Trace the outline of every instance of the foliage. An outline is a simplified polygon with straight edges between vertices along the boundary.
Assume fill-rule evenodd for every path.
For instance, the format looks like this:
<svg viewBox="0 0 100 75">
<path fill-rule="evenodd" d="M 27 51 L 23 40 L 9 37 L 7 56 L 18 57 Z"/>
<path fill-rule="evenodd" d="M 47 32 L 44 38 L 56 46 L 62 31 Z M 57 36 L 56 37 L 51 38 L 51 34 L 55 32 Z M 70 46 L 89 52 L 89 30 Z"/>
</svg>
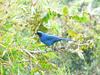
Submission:
<svg viewBox="0 0 100 75">
<path fill-rule="evenodd" d="M 74 0 L 0 0 L 0 75 L 52 75 L 99 75 L 100 73 L 100 50 L 99 52 L 100 46 L 100 23 L 99 18 L 100 20 L 100 16 L 97 12 L 96 14 L 95 9 L 98 13 L 100 10 L 96 10 L 99 9 L 99 0 L 92 0 L 94 1 L 88 0 L 85 1 L 81 0 L 80 1 Z M 49 48 L 40 42 L 38 37 L 35 33 L 38 31 L 42 31 L 51 34 L 57 35 L 60 37 L 68 37 L 75 41 L 73 42 L 69 42 L 63 41 L 59 42 L 54 45 L 54 48 Z M 94 4 L 92 3 L 95 2 Z"/>
</svg>

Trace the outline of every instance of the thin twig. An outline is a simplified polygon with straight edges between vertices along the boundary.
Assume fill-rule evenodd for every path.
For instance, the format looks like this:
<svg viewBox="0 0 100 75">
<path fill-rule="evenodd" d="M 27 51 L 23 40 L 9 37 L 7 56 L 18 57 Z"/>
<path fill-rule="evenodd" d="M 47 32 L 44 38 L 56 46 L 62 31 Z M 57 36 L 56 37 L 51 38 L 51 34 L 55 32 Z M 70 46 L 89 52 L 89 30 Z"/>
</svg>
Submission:
<svg viewBox="0 0 100 75">
<path fill-rule="evenodd" d="M 28 54 L 28 55 L 34 58 L 35 58 L 28 50 L 24 49 L 21 50 L 25 52 Z"/>
</svg>

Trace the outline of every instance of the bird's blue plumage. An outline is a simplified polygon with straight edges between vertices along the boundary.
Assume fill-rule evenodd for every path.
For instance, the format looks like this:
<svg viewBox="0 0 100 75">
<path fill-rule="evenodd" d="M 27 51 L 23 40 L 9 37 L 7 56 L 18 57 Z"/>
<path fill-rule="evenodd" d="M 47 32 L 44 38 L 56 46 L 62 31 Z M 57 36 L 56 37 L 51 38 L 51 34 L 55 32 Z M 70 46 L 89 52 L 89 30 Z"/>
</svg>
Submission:
<svg viewBox="0 0 100 75">
<path fill-rule="evenodd" d="M 37 33 L 39 37 L 41 42 L 48 46 L 50 46 L 54 44 L 54 43 L 62 40 L 71 41 L 71 39 L 67 38 L 61 38 L 57 36 L 46 34 L 48 33 L 44 33 L 40 31 L 37 32 Z"/>
</svg>

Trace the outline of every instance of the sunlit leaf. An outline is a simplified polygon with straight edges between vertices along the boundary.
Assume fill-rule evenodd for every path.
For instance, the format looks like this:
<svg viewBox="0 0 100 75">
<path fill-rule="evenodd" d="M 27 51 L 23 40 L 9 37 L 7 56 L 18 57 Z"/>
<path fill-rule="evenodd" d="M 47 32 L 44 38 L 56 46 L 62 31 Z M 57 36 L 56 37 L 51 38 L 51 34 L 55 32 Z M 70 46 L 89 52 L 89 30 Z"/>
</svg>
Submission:
<svg viewBox="0 0 100 75">
<path fill-rule="evenodd" d="M 48 30 L 45 26 L 41 25 L 40 26 L 38 30 L 40 31 L 47 32 Z"/>
<path fill-rule="evenodd" d="M 66 6 L 64 6 L 62 10 L 64 16 L 67 16 L 68 14 L 68 7 Z"/>
</svg>

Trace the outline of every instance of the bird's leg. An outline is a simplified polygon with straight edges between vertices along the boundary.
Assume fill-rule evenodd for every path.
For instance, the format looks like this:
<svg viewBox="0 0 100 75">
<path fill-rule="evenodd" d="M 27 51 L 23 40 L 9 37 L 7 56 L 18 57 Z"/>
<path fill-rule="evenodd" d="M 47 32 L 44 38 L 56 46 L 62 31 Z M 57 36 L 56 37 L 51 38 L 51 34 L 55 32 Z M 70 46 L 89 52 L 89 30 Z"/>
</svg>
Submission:
<svg viewBox="0 0 100 75">
<path fill-rule="evenodd" d="M 45 52 L 49 51 L 47 50 L 49 47 L 49 46 L 45 46 Z"/>
<path fill-rule="evenodd" d="M 52 48 L 52 46 L 46 46 L 45 48 L 45 52 L 49 52 L 53 50 L 51 50 Z"/>
<path fill-rule="evenodd" d="M 55 50 L 55 45 L 52 45 L 51 48 L 53 50 Z"/>
<path fill-rule="evenodd" d="M 65 48 L 64 44 L 65 45 L 61 40 L 60 45 L 60 49 L 65 49 Z"/>
<path fill-rule="evenodd" d="M 58 50 L 57 45 L 57 43 L 54 44 L 52 49 L 55 51 L 57 51 Z"/>
<path fill-rule="evenodd" d="M 54 50 L 54 45 L 53 46 L 52 44 L 51 49 Z"/>
</svg>

